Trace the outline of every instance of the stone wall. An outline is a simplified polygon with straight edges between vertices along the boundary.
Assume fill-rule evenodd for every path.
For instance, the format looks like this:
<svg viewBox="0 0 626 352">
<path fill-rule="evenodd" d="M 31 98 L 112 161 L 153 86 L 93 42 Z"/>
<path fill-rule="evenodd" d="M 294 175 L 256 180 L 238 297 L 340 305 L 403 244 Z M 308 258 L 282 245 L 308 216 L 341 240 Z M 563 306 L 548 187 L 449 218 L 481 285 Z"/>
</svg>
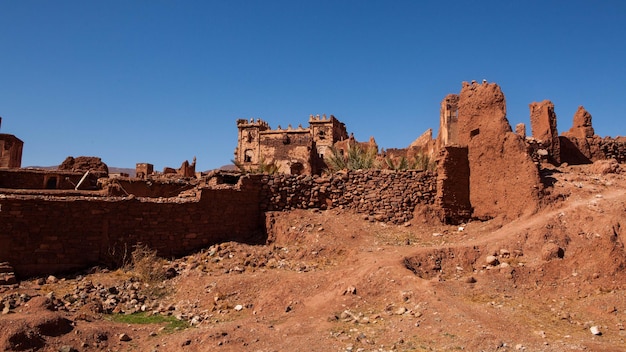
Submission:
<svg viewBox="0 0 626 352">
<path fill-rule="evenodd" d="M 262 210 L 284 210 L 302 208 L 317 208 L 324 209 L 337 207 L 343 209 L 349 209 L 365 215 L 371 220 L 389 222 L 397 224 L 412 220 L 414 208 L 419 204 L 424 205 L 433 204 L 436 192 L 436 176 L 430 172 L 415 171 L 361 170 L 340 172 L 325 177 L 313 176 L 300 176 L 288 175 L 262 176 L 263 189 L 261 198 L 265 201 L 261 204 Z"/>
</svg>

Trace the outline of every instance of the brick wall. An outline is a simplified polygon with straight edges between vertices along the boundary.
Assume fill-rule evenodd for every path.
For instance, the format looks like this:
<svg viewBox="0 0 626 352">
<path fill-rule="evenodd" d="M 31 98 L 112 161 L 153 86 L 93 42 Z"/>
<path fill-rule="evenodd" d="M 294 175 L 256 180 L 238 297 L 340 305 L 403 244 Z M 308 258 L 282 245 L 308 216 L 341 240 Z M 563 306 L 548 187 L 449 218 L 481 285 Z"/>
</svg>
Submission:
<svg viewBox="0 0 626 352">
<path fill-rule="evenodd" d="M 98 264 L 110 264 L 126 251 L 132 251 L 132 246 L 140 242 L 158 251 L 159 255 L 167 257 L 183 255 L 221 241 L 238 241 L 250 243 L 264 243 L 263 219 L 259 209 L 259 186 L 245 181 L 241 189 L 203 190 L 199 199 L 184 200 L 175 198 L 167 201 L 160 201 L 135 198 L 57 197 L 13 195 L 5 195 L 0 198 L 0 261 L 9 261 L 19 276 L 40 275 L 84 268 Z"/>
</svg>

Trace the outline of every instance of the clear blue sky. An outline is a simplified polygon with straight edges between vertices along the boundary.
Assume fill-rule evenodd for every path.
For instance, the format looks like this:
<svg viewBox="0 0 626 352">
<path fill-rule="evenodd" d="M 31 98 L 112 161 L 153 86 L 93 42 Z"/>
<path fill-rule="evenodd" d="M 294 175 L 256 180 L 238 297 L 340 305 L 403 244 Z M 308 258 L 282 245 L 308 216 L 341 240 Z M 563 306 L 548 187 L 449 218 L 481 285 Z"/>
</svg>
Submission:
<svg viewBox="0 0 626 352">
<path fill-rule="evenodd" d="M 460 93 L 461 82 L 486 79 L 499 84 L 506 96 L 510 124 L 529 123 L 528 103 L 550 99 L 555 103 L 559 132 L 569 129 L 575 109 L 582 104 L 592 115 L 597 135 L 626 136 L 626 1 L 374 1 L 356 0 L 276 1 L 272 0 L 174 1 L 151 0 L 63 1 L 0 1 L 0 111 L 3 120 L 1 132 L 14 134 L 25 142 L 22 166 L 57 165 L 68 156 L 100 156 L 109 166 L 132 167 L 138 162 L 152 162 L 159 171 L 165 166 L 177 167 L 185 160 L 197 156 L 199 170 L 212 169 L 230 163 L 237 140 L 236 118 L 263 117 L 272 127 L 307 124 L 309 114 L 334 114 L 360 141 L 374 136 L 381 148 L 404 148 L 430 127 L 437 133 L 440 101 L 449 93 Z"/>
</svg>

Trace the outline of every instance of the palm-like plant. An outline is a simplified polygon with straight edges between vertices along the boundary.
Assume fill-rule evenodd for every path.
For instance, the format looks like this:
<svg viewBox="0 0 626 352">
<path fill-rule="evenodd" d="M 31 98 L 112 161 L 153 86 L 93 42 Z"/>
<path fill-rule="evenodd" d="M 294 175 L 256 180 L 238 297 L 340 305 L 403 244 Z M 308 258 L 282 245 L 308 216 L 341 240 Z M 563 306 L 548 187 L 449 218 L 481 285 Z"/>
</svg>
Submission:
<svg viewBox="0 0 626 352">
<path fill-rule="evenodd" d="M 341 150 L 331 147 L 330 150 L 332 152 L 326 155 L 325 160 L 329 172 L 334 172 L 345 169 L 349 170 L 368 169 L 377 167 L 376 159 L 377 151 L 375 148 L 368 148 L 367 150 L 363 150 L 359 145 L 352 145 L 348 150 L 347 155 L 344 155 Z"/>
</svg>

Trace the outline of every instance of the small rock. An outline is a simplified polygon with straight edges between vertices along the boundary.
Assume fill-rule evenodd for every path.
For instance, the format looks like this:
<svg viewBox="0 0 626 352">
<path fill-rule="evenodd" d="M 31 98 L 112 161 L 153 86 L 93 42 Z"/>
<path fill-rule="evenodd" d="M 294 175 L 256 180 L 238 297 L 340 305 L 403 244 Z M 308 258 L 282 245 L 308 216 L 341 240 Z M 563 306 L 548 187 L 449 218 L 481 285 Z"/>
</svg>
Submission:
<svg viewBox="0 0 626 352">
<path fill-rule="evenodd" d="M 235 306 L 234 309 L 236 311 L 241 311 L 243 309 L 243 305 L 239 304 Z"/>
<path fill-rule="evenodd" d="M 548 243 L 542 247 L 541 254 L 543 260 L 548 261 L 553 259 L 562 258 L 564 257 L 564 250 L 554 243 Z"/>
<path fill-rule="evenodd" d="M 494 255 L 490 255 L 486 257 L 486 263 L 489 265 L 495 266 L 496 265 L 499 263 L 497 257 L 493 256 Z"/>
<path fill-rule="evenodd" d="M 119 335 L 119 340 L 125 342 L 130 341 L 133 339 L 128 335 L 129 334 L 123 333 Z"/>
<path fill-rule="evenodd" d="M 407 309 L 403 307 L 399 307 L 399 308 L 395 310 L 394 314 L 399 315 L 400 315 L 404 314 L 407 310 Z"/>
<path fill-rule="evenodd" d="M 602 332 L 600 331 L 598 326 L 591 326 L 590 328 L 590 332 L 594 335 L 602 335 Z"/>
<path fill-rule="evenodd" d="M 467 283 L 476 283 L 476 279 L 472 276 L 470 276 L 466 278 L 465 281 Z"/>
<path fill-rule="evenodd" d="M 48 277 L 46 281 L 48 283 L 56 283 L 58 282 L 58 278 L 53 275 L 52 275 L 48 276 Z"/>
<path fill-rule="evenodd" d="M 343 295 L 350 294 L 355 295 L 357 291 L 355 287 L 354 286 L 350 286 L 344 290 Z"/>
</svg>

